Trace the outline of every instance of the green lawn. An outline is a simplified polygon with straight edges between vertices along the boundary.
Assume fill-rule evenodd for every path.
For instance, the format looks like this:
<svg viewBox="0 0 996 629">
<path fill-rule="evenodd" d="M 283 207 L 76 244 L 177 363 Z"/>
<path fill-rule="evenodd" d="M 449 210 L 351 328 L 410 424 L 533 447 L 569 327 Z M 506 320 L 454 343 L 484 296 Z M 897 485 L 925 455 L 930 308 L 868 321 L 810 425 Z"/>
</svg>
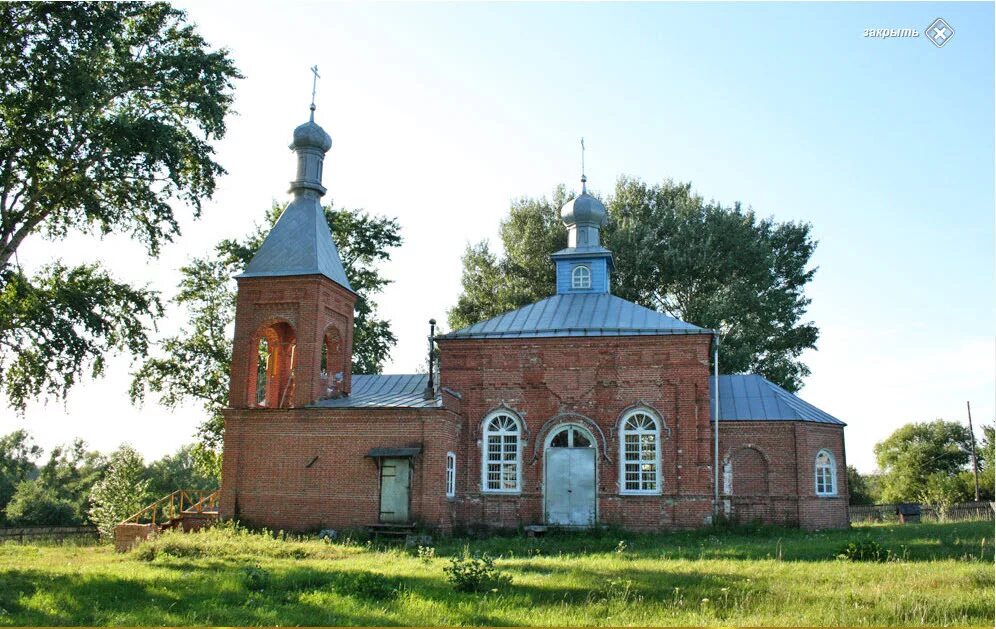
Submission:
<svg viewBox="0 0 996 629">
<path fill-rule="evenodd" d="M 915 525 L 862 525 L 847 531 L 812 533 L 782 529 L 717 530 L 651 535 L 604 532 L 550 535 L 545 538 L 438 539 L 433 551 L 380 550 L 366 543 L 283 540 L 224 528 L 199 534 L 168 534 L 127 554 L 116 554 L 108 545 L 0 544 L 0 625 L 798 625 L 953 625 L 994 626 L 993 525 L 990 521 Z M 498 567 L 513 578 L 511 585 L 483 594 L 457 593 L 443 574 L 449 558 L 467 551 L 496 557 Z M 895 556 L 884 563 L 843 561 L 833 557 L 846 542 L 874 539 Z"/>
</svg>

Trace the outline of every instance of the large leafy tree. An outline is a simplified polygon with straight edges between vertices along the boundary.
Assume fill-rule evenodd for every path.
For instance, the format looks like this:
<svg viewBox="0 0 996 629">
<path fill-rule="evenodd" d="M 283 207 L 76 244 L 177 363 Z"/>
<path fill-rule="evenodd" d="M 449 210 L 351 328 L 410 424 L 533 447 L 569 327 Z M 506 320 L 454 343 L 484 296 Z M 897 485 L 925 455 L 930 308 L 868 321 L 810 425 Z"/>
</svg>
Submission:
<svg viewBox="0 0 996 629">
<path fill-rule="evenodd" d="M 190 324 L 175 335 L 161 340 L 158 353 L 146 359 L 134 376 L 131 391 L 132 400 L 140 402 L 149 391 L 158 394 L 162 403 L 171 408 L 190 400 L 202 405 L 208 416 L 199 431 L 199 447 L 194 452 L 201 464 L 218 469 L 223 423 L 220 412 L 227 404 L 236 290 L 232 277 L 244 270 L 287 204 L 275 204 L 266 214 L 264 222 L 243 240 L 223 240 L 216 246 L 212 256 L 196 259 L 181 269 L 182 277 L 175 302 L 187 310 Z M 352 288 L 358 294 L 355 312 L 353 373 L 378 373 L 396 341 L 388 322 L 378 316 L 373 298 L 390 282 L 379 271 L 378 264 L 390 258 L 390 250 L 401 244 L 400 227 L 396 220 L 361 211 L 323 206 L 324 212 Z"/>
<path fill-rule="evenodd" d="M 808 266 L 815 247 L 808 224 L 760 218 L 738 204 L 730 208 L 707 202 L 691 192 L 691 185 L 667 181 L 656 186 L 625 177 L 618 180 L 614 193 L 605 200 L 609 215 L 602 242 L 614 252 L 615 270 L 612 280 L 614 294 L 688 322 L 722 332 L 720 364 L 727 373 L 757 372 L 791 391 L 798 390 L 809 370 L 798 358 L 805 349 L 814 347 L 819 333 L 814 323 L 803 321 L 809 301 L 804 292 L 815 271 Z M 549 296 L 554 290 L 554 269 L 548 255 L 566 246 L 566 234 L 558 209 L 572 196 L 560 185 L 550 198 L 516 200 L 499 230 L 505 255 L 496 255 L 485 242 L 469 246 L 463 258 L 463 291 L 449 315 L 450 326 L 456 329 Z"/>
<path fill-rule="evenodd" d="M 967 427 L 955 422 L 938 419 L 930 422 L 912 423 L 902 426 L 873 448 L 881 471 L 882 501 L 889 503 L 898 502 L 917 502 L 925 498 L 924 492 L 930 490 L 930 501 L 935 501 L 936 495 L 954 487 L 949 481 L 956 478 L 966 467 L 970 458 L 970 434 Z"/>
<path fill-rule="evenodd" d="M 120 282 L 94 263 L 70 267 L 55 261 L 31 273 L 22 270 L 15 253 L 30 238 L 60 239 L 73 232 L 99 235 L 126 234 L 144 244 L 151 256 L 179 233 L 174 202 L 189 204 L 197 216 L 203 199 L 212 196 L 217 175 L 223 173 L 209 142 L 225 133 L 224 119 L 232 104 L 234 79 L 241 78 L 226 50 L 213 50 L 187 21 L 185 13 L 164 3 L 16 2 L 0 4 L 0 187 L 0 386 L 9 402 L 21 410 L 33 396 L 63 396 L 83 372 L 101 373 L 105 354 L 113 350 L 147 351 L 147 327 L 162 311 L 153 292 Z"/>
</svg>

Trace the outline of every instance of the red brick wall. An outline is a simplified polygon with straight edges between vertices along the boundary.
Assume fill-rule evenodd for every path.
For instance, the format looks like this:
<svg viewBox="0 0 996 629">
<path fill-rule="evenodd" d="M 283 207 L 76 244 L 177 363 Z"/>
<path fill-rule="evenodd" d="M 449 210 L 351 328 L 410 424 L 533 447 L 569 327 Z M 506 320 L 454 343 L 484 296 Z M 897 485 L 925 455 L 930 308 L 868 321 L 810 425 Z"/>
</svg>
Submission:
<svg viewBox="0 0 996 629">
<path fill-rule="evenodd" d="M 745 522 L 757 520 L 767 523 L 797 525 L 810 529 L 848 527 L 846 472 L 843 426 L 797 422 L 728 421 L 720 423 L 720 458 L 722 462 L 732 461 L 732 494 L 726 494 L 723 484 L 723 498 L 730 516 Z M 833 497 L 817 496 L 815 490 L 815 459 L 819 451 L 824 448 L 832 452 L 837 468 L 837 495 Z"/>
<path fill-rule="evenodd" d="M 366 456 L 372 448 L 422 446 L 422 452 L 413 459 L 410 509 L 414 519 L 434 528 L 450 528 L 452 503 L 445 499 L 446 452 L 454 450 L 461 425 L 456 415 L 441 409 L 359 409 L 339 410 L 310 408 L 289 410 L 231 409 L 226 411 L 221 507 L 223 519 L 235 517 L 251 525 L 294 531 L 359 527 L 379 522 L 379 475 L 376 461 Z"/>
<path fill-rule="evenodd" d="M 590 427 L 597 442 L 598 521 L 639 529 L 700 526 L 711 513 L 711 438 L 708 407 L 710 337 L 706 335 L 472 340 L 440 340 L 440 384 L 461 394 L 460 406 L 466 422 L 458 454 L 458 519 L 461 524 L 489 523 L 500 527 L 543 523 L 543 441 L 558 422 L 577 422 Z M 618 482 L 619 460 L 618 422 L 625 411 L 637 405 L 649 408 L 663 419 L 661 450 L 662 495 L 658 497 L 620 495 Z M 503 406 L 515 411 L 525 423 L 522 492 L 513 496 L 481 492 L 481 458 L 482 420 L 493 410 Z"/>
<path fill-rule="evenodd" d="M 712 515 L 712 432 L 709 417 L 709 335 L 476 340 L 440 339 L 440 382 L 445 409 L 329 409 L 301 408 L 326 394 L 327 383 L 320 374 L 321 346 L 331 325 L 343 341 L 343 366 L 329 365 L 328 373 L 345 372 L 344 390 L 349 390 L 354 295 L 322 276 L 279 278 L 246 278 L 239 281 L 229 409 L 226 413 L 221 516 L 275 529 L 298 530 L 359 527 L 379 521 L 379 475 L 376 461 L 366 456 L 372 448 L 422 445 L 423 451 L 413 459 L 411 516 L 420 523 L 445 530 L 457 525 L 511 527 L 544 522 L 543 474 L 545 438 L 562 423 L 579 423 L 596 437 L 597 521 L 634 529 L 701 527 Z M 848 525 L 843 431 L 840 427 L 788 422 L 725 422 L 721 424 L 721 459 L 734 462 L 733 495 L 726 497 L 733 516 L 817 528 Z M 619 422 L 624 413 L 636 407 L 648 409 L 661 420 L 661 495 L 624 495 L 619 486 Z M 497 408 L 508 408 L 522 419 L 524 431 L 521 443 L 522 489 L 517 495 L 483 493 L 481 474 L 482 420 Z M 281 322 L 293 327 L 295 385 L 287 395 L 289 408 L 253 408 L 256 342 L 263 327 Z M 817 451 L 825 447 L 836 456 L 838 497 L 816 497 L 812 467 Z M 446 453 L 457 453 L 456 498 L 445 498 Z M 284 375 L 271 384 L 286 391 L 290 357 L 283 353 Z"/>
<path fill-rule="evenodd" d="M 294 331 L 294 384 L 286 400 L 285 407 L 303 406 L 325 396 L 327 383 L 320 373 L 321 351 L 326 331 L 331 327 L 339 332 L 343 347 L 341 354 L 342 365 L 329 367 L 329 372 L 343 371 L 344 375 L 343 390 L 349 392 L 353 338 L 353 314 L 355 295 L 324 276 L 242 278 L 238 280 L 238 288 L 229 403 L 232 408 L 247 408 L 255 405 L 255 355 L 260 335 L 265 327 L 278 323 L 287 323 Z M 289 350 L 282 354 L 283 377 L 273 384 L 282 390 L 275 395 L 269 397 L 280 400 L 287 386 L 290 368 Z"/>
</svg>

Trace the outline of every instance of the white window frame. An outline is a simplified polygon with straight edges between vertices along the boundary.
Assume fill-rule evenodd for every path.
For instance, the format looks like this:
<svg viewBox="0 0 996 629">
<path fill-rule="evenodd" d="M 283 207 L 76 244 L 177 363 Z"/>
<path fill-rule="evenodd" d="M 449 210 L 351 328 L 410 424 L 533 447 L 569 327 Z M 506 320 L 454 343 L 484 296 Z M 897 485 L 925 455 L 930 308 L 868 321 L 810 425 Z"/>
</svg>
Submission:
<svg viewBox="0 0 996 629">
<path fill-rule="evenodd" d="M 619 492 L 623 495 L 661 495 L 663 488 L 661 468 L 661 431 L 662 421 L 655 413 L 643 408 L 638 408 L 627 412 L 621 419 L 619 423 Z M 640 474 L 640 489 L 627 489 L 626 472 L 627 463 L 633 464 L 634 460 L 627 459 L 626 446 L 626 435 L 635 435 L 639 437 L 650 435 L 654 437 L 654 489 L 643 489 L 644 481 L 642 470 Z M 642 415 L 650 419 L 654 425 L 653 430 L 641 429 L 634 430 L 626 428 L 628 422 L 637 415 Z M 643 450 L 642 447 L 639 451 L 639 458 L 635 459 L 636 464 L 643 465 L 646 461 L 642 458 Z"/>
<path fill-rule="evenodd" d="M 592 272 L 590 266 L 583 264 L 578 264 L 573 267 L 571 275 L 571 284 L 572 290 L 577 290 L 590 289 L 592 285 Z M 578 273 L 583 270 L 585 273 Z"/>
<path fill-rule="evenodd" d="M 837 487 L 837 467 L 835 457 L 829 450 L 824 448 L 819 451 L 814 460 L 814 490 L 817 496 L 826 497 L 836 496 L 838 494 Z M 821 478 L 821 471 L 829 472 L 829 478 L 830 486 L 828 490 L 825 486 L 827 478 L 823 478 L 824 490 L 820 492 Z M 825 465 L 821 465 L 820 458 L 825 454 L 829 462 Z"/>
<path fill-rule="evenodd" d="M 483 493 L 494 494 L 517 494 L 521 492 L 522 482 L 522 460 L 523 426 L 521 419 L 511 411 L 505 410 L 499 410 L 487 415 L 482 424 L 481 459 L 481 485 Z M 488 475 L 489 465 L 497 465 L 499 476 L 505 467 L 510 464 L 514 465 L 515 473 L 515 487 L 506 487 L 490 488 Z M 516 428 L 512 430 L 505 428 L 497 430 L 492 430 L 491 423 L 501 417 L 509 418 Z M 514 460 L 506 458 L 506 452 L 507 437 L 515 437 L 515 456 Z M 490 437 L 499 437 L 498 459 L 491 460 Z M 501 483 L 501 475 L 499 477 L 499 486 Z"/>
<path fill-rule="evenodd" d="M 448 452 L 446 456 L 446 497 L 451 498 L 455 497 L 456 473 L 456 455 L 452 452 Z"/>
</svg>

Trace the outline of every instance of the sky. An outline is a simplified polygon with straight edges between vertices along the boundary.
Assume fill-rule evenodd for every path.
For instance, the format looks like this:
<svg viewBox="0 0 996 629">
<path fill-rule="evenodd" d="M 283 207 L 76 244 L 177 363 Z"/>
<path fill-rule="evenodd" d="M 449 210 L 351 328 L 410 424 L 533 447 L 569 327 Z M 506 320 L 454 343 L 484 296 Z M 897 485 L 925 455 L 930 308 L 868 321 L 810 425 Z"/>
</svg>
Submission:
<svg viewBox="0 0 996 629">
<path fill-rule="evenodd" d="M 698 195 L 727 205 L 738 201 L 778 221 L 807 221 L 817 242 L 807 317 L 822 330 L 816 349 L 801 356 L 812 371 L 799 396 L 846 422 L 847 461 L 865 473 L 876 469 L 872 447 L 904 423 L 942 418 L 965 422 L 968 400 L 976 423 L 993 423 L 996 408 L 996 342 L 994 338 L 994 18 L 992 3 L 519 3 L 427 4 L 215 1 L 179 3 L 212 46 L 228 48 L 242 73 L 226 138 L 213 144 L 226 171 L 200 219 L 178 204 L 183 234 L 154 260 L 126 237 L 27 240 L 18 255 L 29 269 L 51 260 L 100 260 L 118 277 L 174 295 L 180 267 L 224 238 L 244 236 L 274 200 L 285 200 L 295 164 L 288 146 L 293 128 L 308 119 L 312 64 L 320 67 L 316 119 L 334 139 L 323 169 L 328 201 L 399 219 L 405 241 L 382 270 L 392 282 L 376 301 L 399 339 L 384 372 L 412 373 L 423 363 L 428 319 L 445 320 L 460 291 L 460 258 L 468 243 L 497 240 L 498 225 L 514 198 L 548 196 L 557 184 L 579 185 L 579 137 L 585 137 L 588 186 L 597 193 L 610 193 L 618 176 L 691 182 Z M 205 413 L 193 404 L 169 411 L 151 399 L 137 408 L 126 393 L 135 364 L 125 355 L 111 357 L 105 377 L 76 386 L 65 401 L 32 404 L 23 416 L 0 406 L 0 434 L 25 427 L 45 449 L 79 436 L 103 451 L 127 441 L 152 460 L 190 441 Z M 919 38 L 866 38 L 866 29 L 911 28 L 921 32 L 939 16 L 955 30 L 943 48 Z M 171 308 L 158 333 L 172 334 L 184 323 L 182 312 Z"/>
</svg>

